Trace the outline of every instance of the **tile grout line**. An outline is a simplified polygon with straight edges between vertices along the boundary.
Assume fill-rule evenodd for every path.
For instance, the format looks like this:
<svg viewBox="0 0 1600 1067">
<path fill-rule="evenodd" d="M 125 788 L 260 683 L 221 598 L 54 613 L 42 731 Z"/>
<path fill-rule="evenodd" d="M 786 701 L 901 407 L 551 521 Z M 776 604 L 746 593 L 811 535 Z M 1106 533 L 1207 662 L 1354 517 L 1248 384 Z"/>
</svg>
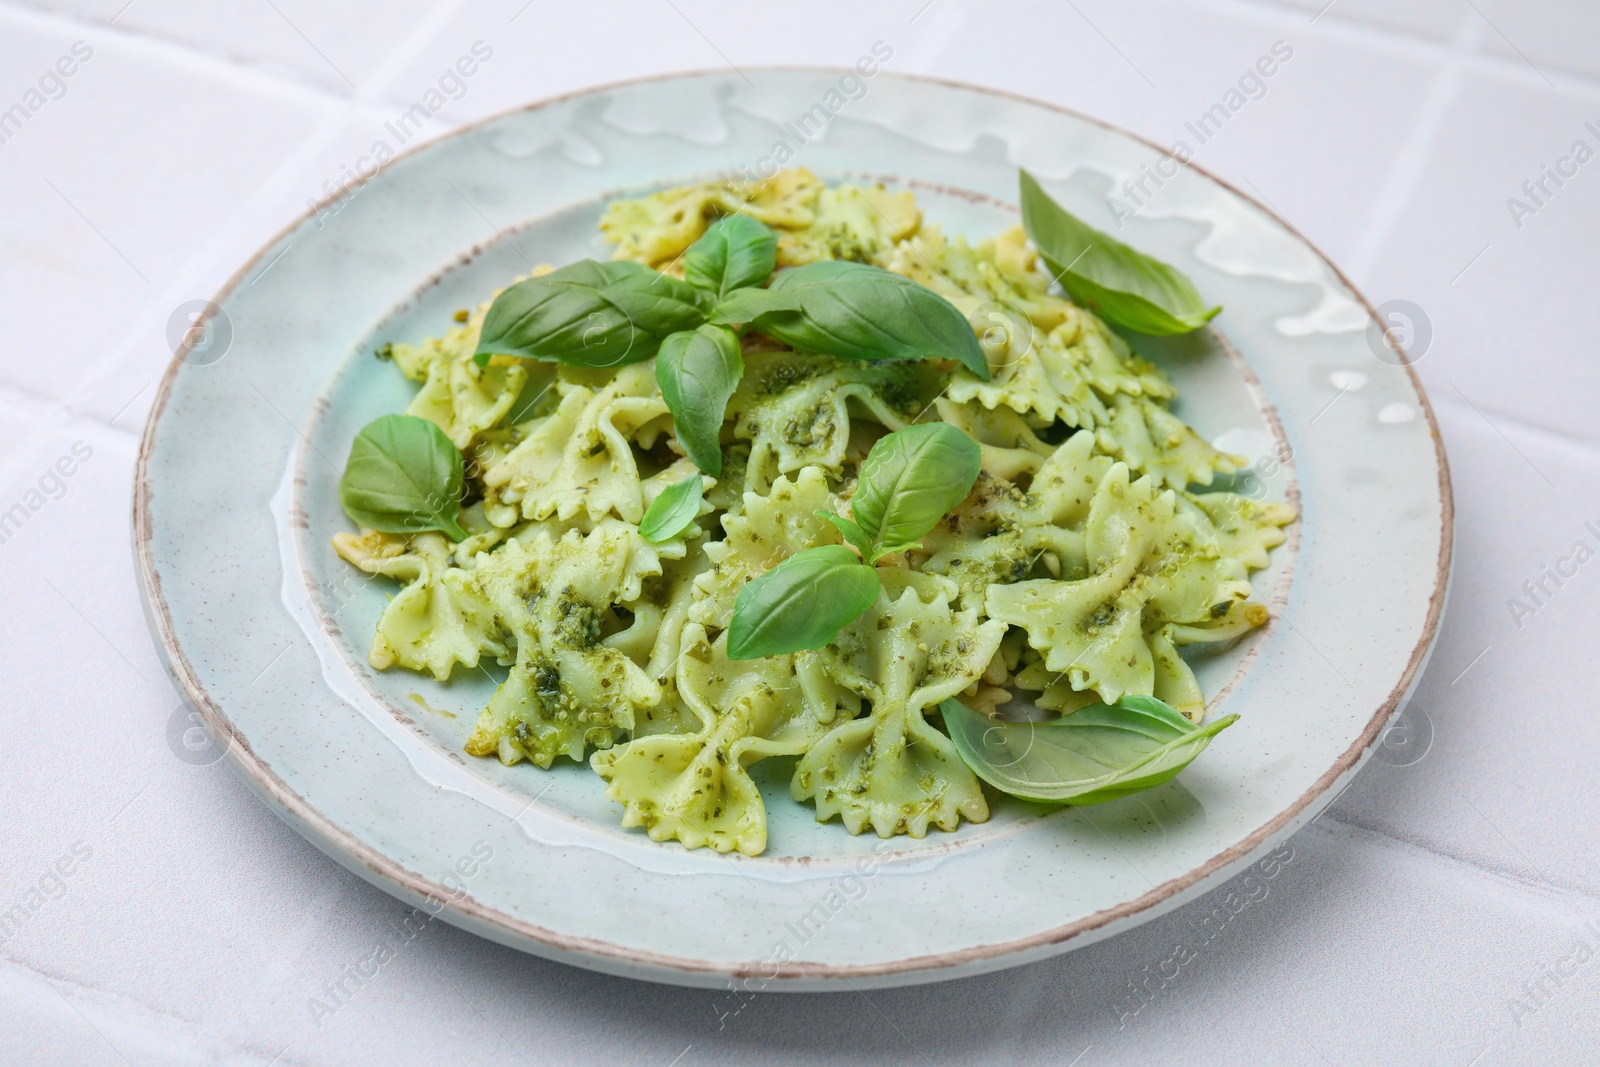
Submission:
<svg viewBox="0 0 1600 1067">
<path fill-rule="evenodd" d="M 1358 286 L 1365 286 L 1379 251 L 1391 235 L 1402 213 L 1414 200 L 1440 131 L 1460 93 L 1466 59 L 1477 53 L 1482 37 L 1482 20 L 1469 13 L 1459 28 L 1431 78 L 1421 106 L 1397 156 L 1374 202 L 1369 208 L 1366 221 L 1355 247 L 1345 259 L 1344 269 Z"/>
<path fill-rule="evenodd" d="M 296 182 L 309 172 L 322 150 L 332 145 L 343 123 L 357 117 L 385 116 L 370 102 L 381 99 L 385 89 L 429 43 L 438 38 L 445 24 L 466 0 L 453 0 L 437 7 L 415 24 L 408 35 L 365 82 L 367 87 L 348 100 L 335 97 L 331 107 L 325 102 L 314 130 L 283 157 L 266 178 L 244 195 L 245 209 L 234 213 L 229 222 L 214 233 L 204 247 L 170 274 L 173 279 L 132 317 L 125 333 L 107 346 L 105 355 L 88 367 L 78 386 L 63 399 L 66 407 L 76 413 L 92 391 L 126 368 L 148 334 L 147 314 L 159 315 L 204 289 L 206 298 L 237 265 L 235 245 L 261 222 L 271 225 L 278 213 L 269 214 L 293 189 Z"/>
<path fill-rule="evenodd" d="M 119 990 L 109 985 L 97 985 L 85 978 L 79 978 L 65 972 L 52 972 L 21 958 L 0 958 L 0 968 L 9 966 L 53 988 L 59 997 L 67 998 L 55 984 L 62 983 L 74 994 L 85 1000 L 91 997 L 102 1002 L 110 1000 L 125 1008 L 131 1006 L 143 1011 L 156 1020 L 180 1022 L 192 1027 L 198 1024 L 196 1020 Z M 206 1035 L 242 1054 L 265 1055 L 251 1044 L 212 1031 L 206 1031 Z M 203 1054 L 212 1053 L 213 1049 L 208 1045 L 195 1047 L 194 1051 Z"/>
<path fill-rule="evenodd" d="M 141 434 L 141 429 L 120 426 L 105 417 L 86 410 L 65 399 L 55 399 L 43 394 L 29 392 L 13 382 L 0 378 L 0 402 L 21 410 L 39 414 L 41 421 L 51 421 L 58 425 L 87 423 L 136 440 Z M 1557 447 L 1589 459 L 1600 460 L 1600 440 L 1590 440 L 1564 431 L 1534 423 L 1499 409 L 1489 408 L 1498 426 L 1549 447 Z M 1433 407 L 1462 415 L 1473 412 L 1471 408 L 1444 391 L 1430 390 L 1428 398 Z"/>
<path fill-rule="evenodd" d="M 198 68 L 243 90 L 295 99 L 302 103 L 354 107 L 356 114 L 375 119 L 390 117 L 379 105 L 406 106 L 413 102 L 384 94 L 388 86 L 378 85 L 369 92 L 342 93 L 314 79 L 300 76 L 296 68 L 264 65 L 261 61 L 213 49 L 148 28 L 118 25 L 99 19 L 79 17 L 52 9 L 38 9 L 14 0 L 0 0 L 0 20 L 8 19 L 40 29 L 67 32 L 106 32 L 119 48 L 176 66 Z M 417 25 L 426 25 L 439 19 L 423 18 Z M 452 14 L 458 5 L 446 4 L 444 9 Z M 392 51 L 404 52 L 404 45 Z M 440 8 L 430 14 L 438 16 Z"/>
<path fill-rule="evenodd" d="M 1491 406 L 1481 411 L 1441 390 L 1429 390 L 1428 397 L 1430 404 L 1437 409 L 1448 409 L 1457 414 L 1493 415 L 1495 420 L 1491 425 L 1498 429 L 1508 429 L 1547 446 L 1556 446 L 1592 459 L 1600 459 L 1600 440 L 1591 440 L 1560 430 L 1527 421 L 1519 416 Z"/>
<path fill-rule="evenodd" d="M 87 28 L 109 31 L 127 43 L 136 42 L 186 57 L 191 62 L 207 65 L 231 78 L 237 78 L 326 101 L 348 101 L 352 98 L 312 79 L 289 75 L 246 58 L 211 51 L 183 39 L 142 28 L 114 26 L 109 22 L 51 10 L 40 10 L 13 0 L 0 0 L 0 16 L 58 29 Z M 1335 11 L 1329 23 L 1319 24 L 1318 33 L 1369 50 L 1414 54 L 1418 48 L 1441 60 L 1449 50 L 1449 43 L 1406 29 L 1346 17 Z M 1254 0 L 1189 0 L 1187 6 L 1225 12 L 1255 22 L 1293 28 L 1303 26 L 1303 9 Z M 1479 52 L 1470 58 L 1467 68 L 1486 75 L 1550 87 L 1522 62 L 1498 54 Z M 1555 85 L 1556 91 L 1600 99 L 1600 77 L 1557 64 L 1550 67 L 1565 85 Z M 406 103 L 395 98 L 381 97 L 383 103 Z"/>
<path fill-rule="evenodd" d="M 10 485 L 16 479 L 30 472 L 26 464 L 37 460 L 46 443 L 47 435 L 55 431 L 68 431 L 80 427 L 92 427 L 100 431 L 106 431 L 119 438 L 131 448 L 137 449 L 140 431 L 118 427 L 97 416 L 73 410 L 62 402 L 20 391 L 8 383 L 0 380 L 0 405 L 35 419 L 39 425 L 20 440 L 15 450 L 0 460 L 0 486 Z"/>
<path fill-rule="evenodd" d="M 291 99 L 304 104 L 348 104 L 353 97 L 335 92 L 315 82 L 287 76 L 245 60 L 211 52 L 182 40 L 143 29 L 126 27 L 95 19 L 84 19 L 52 10 L 42 10 L 19 5 L 12 0 L 0 0 L 0 19 L 42 31 L 77 34 L 104 33 L 113 47 L 176 67 L 200 71 L 242 89 Z"/>
<path fill-rule="evenodd" d="M 1183 6 L 1231 15 L 1257 23 L 1292 29 L 1312 28 L 1323 37 L 1375 50 L 1415 52 L 1418 48 L 1441 59 L 1448 43 L 1413 30 L 1346 17 L 1339 13 L 1337 4 L 1327 5 L 1333 8 L 1326 22 L 1309 9 L 1270 0 L 1183 0 Z"/>
<path fill-rule="evenodd" d="M 49 463 L 47 445 L 51 434 L 86 424 L 100 430 L 108 430 L 116 436 L 128 435 L 124 443 L 129 449 L 129 456 L 137 447 L 137 435 L 108 426 L 101 420 L 90 416 L 72 415 L 56 402 L 42 402 L 28 398 L 30 403 L 18 404 L 5 394 L 11 391 L 0 383 L 0 403 L 26 413 L 37 419 L 37 425 L 0 459 L 0 487 L 8 488 L 21 484 L 31 483 L 39 477 L 41 460 L 48 469 Z M 9 506 L 12 501 L 7 500 L 3 506 Z"/>
<path fill-rule="evenodd" d="M 1366 50 L 1415 57 L 1421 52 L 1426 58 L 1442 60 L 1450 50 L 1450 43 L 1421 33 L 1339 15 L 1336 5 L 1326 19 L 1316 23 L 1315 30 L 1320 37 Z M 1259 24 L 1289 29 L 1306 28 L 1306 9 L 1255 0 L 1187 0 L 1186 6 L 1224 13 Z M 1464 69 L 1486 76 L 1550 90 L 1551 84 L 1521 60 L 1489 52 L 1477 52 L 1464 63 Z M 1551 65 L 1544 69 L 1554 74 L 1555 90 L 1559 93 L 1600 101 L 1600 76 L 1558 65 Z"/>
<path fill-rule="evenodd" d="M 1468 873 L 1521 891 L 1531 898 L 1544 899 L 1550 889 L 1574 894 L 1600 904 L 1600 887 L 1592 887 L 1582 883 L 1569 882 L 1565 885 L 1558 885 L 1541 875 L 1535 880 L 1522 877 L 1508 865 L 1501 867 L 1443 850 L 1417 840 L 1406 838 L 1380 826 L 1338 816 L 1329 808 L 1316 820 L 1296 833 L 1315 828 L 1326 834 L 1333 833 L 1322 823 L 1332 823 L 1356 834 L 1380 839 L 1384 842 L 1464 870 Z"/>
</svg>

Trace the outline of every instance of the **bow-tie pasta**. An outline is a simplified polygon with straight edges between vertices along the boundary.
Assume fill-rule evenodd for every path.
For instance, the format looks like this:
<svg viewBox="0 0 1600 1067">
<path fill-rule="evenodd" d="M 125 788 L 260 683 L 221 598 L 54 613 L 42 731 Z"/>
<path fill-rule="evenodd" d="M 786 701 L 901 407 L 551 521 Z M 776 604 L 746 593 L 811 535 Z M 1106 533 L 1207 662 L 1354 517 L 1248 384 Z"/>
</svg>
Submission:
<svg viewBox="0 0 1600 1067">
<path fill-rule="evenodd" d="M 651 359 L 601 370 L 475 353 L 491 301 L 463 313 L 437 337 L 389 344 L 380 353 L 419 388 L 406 411 L 436 424 L 465 457 L 460 542 L 436 534 L 341 533 L 334 548 L 365 575 L 397 583 L 375 626 L 368 662 L 448 679 L 461 672 L 489 672 L 499 686 L 462 743 L 469 754 L 548 769 L 559 759 L 588 762 L 624 825 L 679 846 L 756 855 L 768 848 L 773 775 L 787 776 L 790 796 L 851 833 L 918 836 L 989 818 L 990 798 L 944 732 L 938 704 L 953 697 L 987 714 L 1015 699 L 1061 715 L 1129 695 L 1155 696 L 1198 720 L 1206 702 L 1185 650 L 1233 641 L 1269 621 L 1250 584 L 1296 516 L 1290 505 L 1244 495 L 1243 459 L 1216 448 L 1172 411 L 1173 382 L 1093 313 L 1063 295 L 1018 226 L 980 241 L 947 234 L 924 220 L 913 194 L 866 183 L 828 183 L 794 168 L 762 181 L 706 181 L 608 204 L 599 223 L 616 256 L 682 279 L 684 253 L 720 216 L 747 215 L 773 229 L 777 268 L 842 259 L 891 270 L 939 294 L 970 320 L 992 374 L 984 381 L 950 359 L 852 361 L 793 349 L 752 328 L 740 333 L 743 370 L 720 427 L 721 473 L 702 476 L 679 441 Z M 741 592 L 793 555 L 846 541 L 826 515 L 850 517 L 863 459 L 883 436 L 929 421 L 949 424 L 977 443 L 982 466 L 971 492 L 917 541 L 876 560 L 877 600 L 822 648 L 745 660 L 729 658 L 730 624 Z M 639 529 L 651 502 L 701 476 L 699 508 L 657 542 Z"/>
</svg>

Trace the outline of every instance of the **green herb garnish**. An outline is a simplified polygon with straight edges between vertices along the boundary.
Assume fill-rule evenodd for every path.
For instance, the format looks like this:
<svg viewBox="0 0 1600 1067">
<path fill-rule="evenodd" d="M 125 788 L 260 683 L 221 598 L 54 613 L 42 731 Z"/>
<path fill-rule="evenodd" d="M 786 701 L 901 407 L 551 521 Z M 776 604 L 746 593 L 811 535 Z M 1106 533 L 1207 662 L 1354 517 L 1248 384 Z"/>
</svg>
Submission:
<svg viewBox="0 0 1600 1067">
<path fill-rule="evenodd" d="M 690 526 L 698 516 L 703 497 L 702 475 L 694 473 L 663 490 L 645 511 L 639 526 L 640 535 L 648 542 L 659 543 L 672 539 Z"/>
<path fill-rule="evenodd" d="M 967 496 L 981 471 L 982 451 L 973 439 L 954 426 L 942 422 L 911 426 L 878 440 L 860 466 L 857 488 L 850 505 L 855 524 L 873 549 L 868 561 L 911 547 Z"/>
<path fill-rule="evenodd" d="M 1052 272 L 1072 298 L 1114 325 L 1145 334 L 1164 335 L 1187 333 L 1204 325 L 1222 309 L 1218 306 L 1208 308 L 1189 278 L 1176 268 L 1143 254 L 1082 222 L 1057 204 L 1025 170 L 1018 176 L 1024 228 Z"/>
<path fill-rule="evenodd" d="M 990 376 L 987 360 L 969 320 L 942 296 L 910 279 L 875 266 L 845 261 L 818 261 L 781 272 L 771 283 L 770 291 L 795 299 L 799 310 L 769 312 L 753 322 L 754 328 L 800 350 L 854 360 L 950 358 L 986 381 Z"/>
<path fill-rule="evenodd" d="M 736 325 L 754 328 L 803 351 L 855 360 L 951 358 L 988 380 L 987 360 L 968 320 L 944 298 L 911 280 L 882 269 L 858 263 L 823 261 L 784 271 L 763 290 L 776 264 L 776 234 L 757 219 L 738 214 L 719 219 L 685 251 L 683 281 L 630 261 L 583 261 L 509 287 L 494 300 L 484 322 L 474 360 L 481 366 L 495 353 L 603 369 L 657 357 L 657 378 L 680 445 L 701 470 L 716 477 L 723 469 L 719 436 L 727 404 L 744 371 Z"/>
<path fill-rule="evenodd" d="M 876 599 L 881 585 L 875 568 L 862 563 L 852 549 L 842 544 L 807 549 L 783 561 L 738 591 L 728 634 L 727 654 L 731 660 L 746 660 L 822 647 L 834 639 L 839 629 L 861 615 Z"/>
<path fill-rule="evenodd" d="M 383 532 L 404 533 L 438 529 L 459 542 L 468 536 L 457 522 L 464 480 L 463 455 L 438 426 L 429 420 L 409 415 L 385 415 L 368 424 L 354 439 L 340 485 L 340 499 L 347 514 L 360 525 Z"/>
<path fill-rule="evenodd" d="M 1109 801 L 1162 784 L 1177 775 L 1207 747 L 1213 737 L 1238 719 L 1233 714 L 1201 726 L 1190 722 L 1168 704 L 1149 696 L 1125 696 L 1117 705 L 1094 704 L 1046 722 L 1008 722 L 975 712 L 955 698 L 939 705 L 949 734 L 962 760 L 976 775 L 1003 792 L 1028 800 L 1084 806 Z"/>
<path fill-rule="evenodd" d="M 759 317 L 770 312 L 799 310 L 800 305 L 793 297 L 770 289 L 744 288 L 734 291 L 717 303 L 708 316 L 708 322 L 723 324 L 742 324 L 754 322 Z"/>
<path fill-rule="evenodd" d="M 656 366 L 656 378 L 664 400 L 673 417 L 675 435 L 687 455 L 703 471 L 716 477 L 721 474 L 723 462 L 719 438 L 727 404 L 742 376 L 744 367 L 738 336 L 727 326 L 702 325 L 694 331 L 670 334 L 662 343 Z"/>
<path fill-rule="evenodd" d="M 771 229 L 753 217 L 737 214 L 716 220 L 685 252 L 683 265 L 685 281 L 710 293 L 717 300 L 725 299 L 732 291 L 764 284 L 775 269 L 777 238 Z"/>
<path fill-rule="evenodd" d="M 658 356 L 657 379 L 673 419 L 675 434 L 692 460 L 706 473 L 720 475 L 722 464 L 719 437 L 727 402 L 744 372 L 738 337 L 726 324 L 747 323 L 764 313 L 794 307 L 794 300 L 753 287 L 769 279 L 775 265 L 776 234 L 753 217 L 734 215 L 718 220 L 684 253 L 684 281 L 629 261 L 583 261 L 507 288 L 492 304 L 481 331 L 474 361 L 483 366 L 495 353 L 595 368 L 614 367 Z"/>
<path fill-rule="evenodd" d="M 696 287 L 633 262 L 582 260 L 540 277 L 525 279 L 498 295 L 485 318 L 474 359 L 481 366 L 497 354 L 597 368 L 615 367 L 648 359 L 655 354 L 664 336 L 704 323 L 709 299 Z"/>
<path fill-rule="evenodd" d="M 860 616 L 875 601 L 880 585 L 874 563 L 885 555 L 910 548 L 968 495 L 979 474 L 982 453 L 977 443 L 953 425 L 940 423 L 913 425 L 879 439 L 861 465 L 853 504 L 854 520 L 826 512 L 816 512 L 839 529 L 848 544 L 824 546 L 796 553 L 753 581 L 737 594 L 728 639 L 728 656 L 736 661 L 821 647 L 834 640 L 839 630 Z"/>
</svg>

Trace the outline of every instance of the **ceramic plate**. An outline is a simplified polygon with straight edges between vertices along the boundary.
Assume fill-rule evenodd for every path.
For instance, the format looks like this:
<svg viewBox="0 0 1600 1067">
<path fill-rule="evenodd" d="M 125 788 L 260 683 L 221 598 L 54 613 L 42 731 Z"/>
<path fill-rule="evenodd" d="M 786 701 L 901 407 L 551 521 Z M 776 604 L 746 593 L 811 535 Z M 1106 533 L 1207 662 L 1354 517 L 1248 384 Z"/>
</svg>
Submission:
<svg viewBox="0 0 1600 1067">
<path fill-rule="evenodd" d="M 1444 602 L 1451 542 L 1449 481 L 1436 427 L 1416 377 L 1388 347 L 1366 303 L 1313 248 L 1273 214 L 1195 167 L 1166 161 L 1158 148 L 1077 114 L 980 89 L 879 74 L 780 70 L 674 76 L 594 90 L 492 118 L 402 156 L 292 225 L 234 276 L 166 373 L 142 443 L 135 496 L 135 547 L 150 619 L 172 674 L 241 777 L 290 824 L 355 873 L 465 929 L 542 956 L 623 975 L 709 986 L 736 976 L 767 990 L 903 984 L 971 974 L 1060 953 L 1141 923 L 1201 893 L 1262 856 L 1321 810 L 1367 757 L 1424 665 Z M 1156 790 L 1091 809 L 1048 809 L 994 796 L 992 820 L 918 840 L 853 837 L 790 800 L 780 776 L 758 777 L 769 802 L 770 848 L 755 859 L 655 843 L 627 830 L 590 770 L 568 762 L 551 772 L 463 756 L 462 743 L 496 680 L 461 670 L 451 683 L 368 667 L 364 654 L 390 585 L 360 578 L 327 545 L 346 524 L 336 484 L 352 435 L 374 416 L 402 408 L 412 387 L 371 352 L 386 339 L 418 339 L 534 263 L 609 256 L 594 225 L 607 200 L 710 176 L 760 173 L 782 157 L 821 175 L 914 188 L 927 217 L 951 232 L 983 236 L 1015 223 L 1017 167 L 1031 169 L 1069 210 L 1109 229 L 1108 195 L 1150 168 L 1165 176 L 1118 236 L 1182 268 L 1223 312 L 1209 332 L 1146 348 L 1179 385 L 1179 413 L 1220 446 L 1256 460 L 1249 485 L 1299 504 L 1303 517 L 1255 584 L 1274 621 L 1227 652 L 1194 661 L 1213 713 L 1241 717 L 1182 777 Z"/>
</svg>

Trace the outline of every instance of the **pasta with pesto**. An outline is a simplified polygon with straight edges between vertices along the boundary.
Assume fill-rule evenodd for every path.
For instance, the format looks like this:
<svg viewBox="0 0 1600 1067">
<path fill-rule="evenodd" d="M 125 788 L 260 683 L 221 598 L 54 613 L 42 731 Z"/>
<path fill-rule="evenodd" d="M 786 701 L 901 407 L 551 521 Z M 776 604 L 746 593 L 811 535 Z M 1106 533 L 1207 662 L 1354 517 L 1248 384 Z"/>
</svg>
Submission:
<svg viewBox="0 0 1600 1067">
<path fill-rule="evenodd" d="M 1183 649 L 1232 641 L 1268 621 L 1250 583 L 1295 517 L 1294 508 L 1218 488 L 1246 462 L 1214 447 L 1172 412 L 1173 384 L 1093 311 L 1064 295 L 1021 227 L 971 242 L 926 221 L 911 192 L 823 181 L 799 168 L 760 182 L 705 181 L 609 204 L 599 224 L 616 257 L 561 293 L 602 294 L 631 353 L 610 366 L 520 357 L 485 341 L 503 330 L 493 296 L 438 336 L 380 352 L 419 387 L 405 414 L 435 425 L 462 456 L 459 542 L 437 529 L 342 532 L 332 546 L 351 565 L 399 583 L 371 640 L 371 666 L 424 672 L 438 679 L 497 663 L 505 675 L 464 745 L 470 755 L 547 768 L 562 760 L 589 763 L 627 826 L 681 846 L 756 855 L 768 847 L 766 804 L 748 769 L 761 759 L 789 760 L 792 798 L 853 833 L 922 835 L 989 818 L 989 797 L 941 727 L 940 704 L 953 698 L 986 715 L 1018 698 L 1064 716 L 1090 704 L 1153 696 L 1198 723 L 1206 701 Z M 920 358 L 853 359 L 784 342 L 803 327 L 784 275 L 822 263 L 865 264 L 933 293 L 967 320 L 989 374 L 939 352 Z M 864 547 L 850 536 L 865 460 L 888 435 L 939 422 L 975 443 L 980 461 L 971 491 L 911 543 Z M 827 546 L 847 546 L 871 572 L 875 598 L 820 646 L 741 659 L 729 638 L 748 590 L 785 561 Z M 682 315 L 679 303 L 701 309 L 683 330 L 736 339 L 738 370 L 710 436 L 722 454 L 711 465 L 679 441 L 684 409 L 662 364 L 685 353 L 639 325 L 643 314 Z M 749 247 L 769 255 L 776 276 L 743 304 L 748 321 L 693 301 L 683 262 L 717 221 L 753 218 Z M 651 541 L 640 526 L 662 493 L 687 481 L 682 527 Z M 567 272 L 538 269 L 554 286 Z"/>
</svg>

